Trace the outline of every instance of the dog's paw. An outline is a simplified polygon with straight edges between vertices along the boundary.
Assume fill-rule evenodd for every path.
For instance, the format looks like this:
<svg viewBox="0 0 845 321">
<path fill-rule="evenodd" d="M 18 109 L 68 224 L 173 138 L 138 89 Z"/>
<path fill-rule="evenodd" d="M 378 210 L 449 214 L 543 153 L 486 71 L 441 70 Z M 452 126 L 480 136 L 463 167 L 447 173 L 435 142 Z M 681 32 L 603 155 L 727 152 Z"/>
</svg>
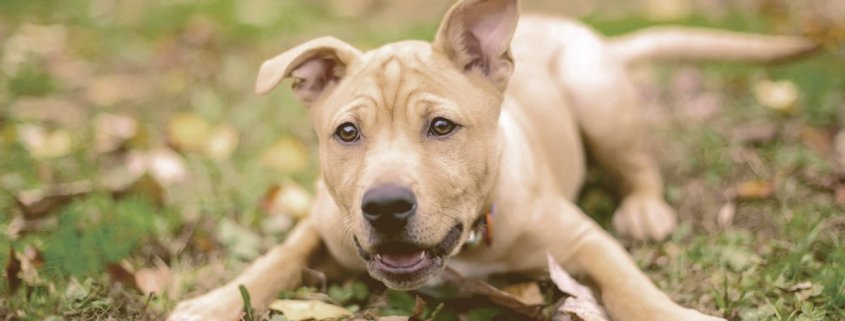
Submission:
<svg viewBox="0 0 845 321">
<path fill-rule="evenodd" d="M 663 240 L 675 229 L 677 222 L 677 217 L 675 212 L 662 198 L 653 196 L 631 195 L 624 199 L 620 207 L 614 215 L 612 223 L 617 232 L 622 235 L 631 237 L 637 240 L 652 240 L 659 241 Z"/>
<path fill-rule="evenodd" d="M 166 321 L 238 321 L 241 317 L 243 304 L 237 289 L 227 288 L 220 288 L 196 298 L 180 302 L 168 317 Z"/>
</svg>

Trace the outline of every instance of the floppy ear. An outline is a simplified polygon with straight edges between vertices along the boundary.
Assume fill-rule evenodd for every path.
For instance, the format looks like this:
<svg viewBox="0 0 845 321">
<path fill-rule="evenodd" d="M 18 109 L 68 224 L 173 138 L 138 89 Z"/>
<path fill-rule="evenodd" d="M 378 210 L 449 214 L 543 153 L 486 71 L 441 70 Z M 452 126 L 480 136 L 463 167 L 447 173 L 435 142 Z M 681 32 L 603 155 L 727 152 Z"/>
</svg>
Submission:
<svg viewBox="0 0 845 321">
<path fill-rule="evenodd" d="M 295 78 L 292 88 L 299 100 L 304 104 L 308 106 L 335 86 L 345 74 L 348 65 L 360 55 L 359 51 L 347 43 L 332 37 L 321 37 L 302 44 L 264 62 L 260 68 L 255 87 L 256 94 L 265 94 L 273 89 L 284 79 L 291 77 Z"/>
<path fill-rule="evenodd" d="M 510 43 L 517 24 L 519 12 L 517 0 L 462 0 L 453 6 L 449 11 L 440 26 L 433 44 L 434 49 L 446 55 L 461 70 L 468 72 L 480 72 L 497 88 L 503 91 L 514 68 L 513 59 L 510 52 Z"/>
</svg>

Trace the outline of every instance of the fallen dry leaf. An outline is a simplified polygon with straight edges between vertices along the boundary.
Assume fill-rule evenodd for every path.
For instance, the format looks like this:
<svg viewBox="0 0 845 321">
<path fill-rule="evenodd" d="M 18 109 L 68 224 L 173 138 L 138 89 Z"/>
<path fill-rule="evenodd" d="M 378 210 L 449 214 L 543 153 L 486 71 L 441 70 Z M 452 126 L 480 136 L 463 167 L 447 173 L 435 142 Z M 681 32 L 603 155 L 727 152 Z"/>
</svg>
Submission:
<svg viewBox="0 0 845 321">
<path fill-rule="evenodd" d="M 74 147 L 72 135 L 69 130 L 61 129 L 57 129 L 51 132 L 40 126 L 28 124 L 30 125 L 19 125 L 17 128 L 17 137 L 22 144 L 30 153 L 35 158 L 41 160 L 65 156 L 71 153 Z"/>
<path fill-rule="evenodd" d="M 834 140 L 834 136 L 832 132 L 828 130 L 812 127 L 804 124 L 801 131 L 801 140 L 803 144 L 815 152 L 820 155 L 828 155 L 833 150 Z"/>
<path fill-rule="evenodd" d="M 487 283 L 480 280 L 464 278 L 456 271 L 447 266 L 442 275 L 444 280 L 453 284 L 462 292 L 486 297 L 496 304 L 516 312 L 538 320 L 545 319 L 542 306 L 527 305 L 514 296 Z"/>
<path fill-rule="evenodd" d="M 765 107 L 784 113 L 793 113 L 797 105 L 798 97 L 798 88 L 793 82 L 788 80 L 778 81 L 771 81 L 766 80 L 755 83 L 753 89 L 754 95 L 759 104 Z"/>
<path fill-rule="evenodd" d="M 288 181 L 280 185 L 274 185 L 269 188 L 262 199 L 261 204 L 263 210 L 269 215 L 286 215 L 298 218 L 303 218 L 308 215 L 312 201 L 312 196 L 304 189 L 292 181 Z"/>
<path fill-rule="evenodd" d="M 21 279 L 19 275 L 21 268 L 21 263 L 16 256 L 14 250 L 10 245 L 9 249 L 8 260 L 7 264 L 5 268 L 7 282 L 10 293 L 14 293 L 21 285 Z"/>
<path fill-rule="evenodd" d="M 80 182 L 67 183 L 21 192 L 15 196 L 15 203 L 22 211 L 26 219 L 30 220 L 42 218 L 54 212 L 54 211 L 74 198 L 88 194 L 93 190 L 93 184 L 88 181 L 78 181 Z"/>
<path fill-rule="evenodd" d="M 43 285 L 45 281 L 41 279 L 38 271 L 44 266 L 44 258 L 40 251 L 31 246 L 26 246 L 22 251 L 16 253 L 17 260 L 20 262 L 20 270 L 18 275 L 26 285 L 31 286 Z"/>
<path fill-rule="evenodd" d="M 261 156 L 261 163 L 265 166 L 277 170 L 282 173 L 289 174 L 299 172 L 306 169 L 308 165 L 308 155 L 306 147 L 301 141 L 288 137 L 281 139 L 264 151 Z"/>
<path fill-rule="evenodd" d="M 135 151 L 130 153 L 127 157 L 126 166 L 128 173 L 132 177 L 140 177 L 145 174 L 149 174 L 159 183 L 165 187 L 180 183 L 187 179 L 187 168 L 183 159 L 180 155 L 172 150 L 165 148 L 160 148 L 145 152 Z"/>
<path fill-rule="evenodd" d="M 108 263 L 106 266 L 106 271 L 109 275 L 112 280 L 121 284 L 129 288 L 137 289 L 138 287 L 137 282 L 136 284 L 135 276 L 131 269 L 125 261 L 120 263 Z"/>
<path fill-rule="evenodd" d="M 744 200 L 759 199 L 765 199 L 770 197 L 775 191 L 776 185 L 774 180 L 753 180 L 740 183 L 734 187 L 734 191 L 736 199 Z"/>
<path fill-rule="evenodd" d="M 275 300 L 268 306 L 271 310 L 283 313 L 288 320 L 295 321 L 313 319 L 317 320 L 330 319 L 334 319 L 351 316 L 352 312 L 344 308 L 326 303 L 321 301 L 313 300 Z"/>
<path fill-rule="evenodd" d="M 527 305 L 540 305 L 544 303 L 543 296 L 540 289 L 539 285 L 535 282 L 524 282 L 503 287 L 502 290 L 512 295 L 518 299 L 518 300 Z"/>
<path fill-rule="evenodd" d="M 183 113 L 175 116 L 171 119 L 168 125 L 168 138 L 170 143 L 177 149 L 192 152 L 203 152 L 206 148 L 206 140 L 211 130 L 210 124 L 203 118 L 198 115 L 191 113 Z"/>
<path fill-rule="evenodd" d="M 558 265 L 553 257 L 547 253 L 547 259 L 550 276 L 553 282 L 561 291 L 570 296 L 564 299 L 564 302 L 552 319 L 556 321 L 605 321 L 609 320 L 606 311 L 600 306 L 589 288 L 579 283 L 567 273 Z"/>
</svg>

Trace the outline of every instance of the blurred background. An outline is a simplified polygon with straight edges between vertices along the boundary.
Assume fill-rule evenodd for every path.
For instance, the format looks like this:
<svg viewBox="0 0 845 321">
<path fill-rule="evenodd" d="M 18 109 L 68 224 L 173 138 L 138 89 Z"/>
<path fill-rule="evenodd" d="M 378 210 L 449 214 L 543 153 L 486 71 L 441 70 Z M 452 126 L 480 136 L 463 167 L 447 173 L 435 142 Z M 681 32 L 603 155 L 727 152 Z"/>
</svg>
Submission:
<svg viewBox="0 0 845 321">
<path fill-rule="evenodd" d="M 307 212 L 317 172 L 314 137 L 305 113 L 284 86 L 264 98 L 253 94 L 254 79 L 260 62 L 315 36 L 333 35 L 364 49 L 407 38 L 430 40 L 451 0 L 385 0 L 1 0 L 0 7 L 0 264 L 6 272 L 0 280 L 0 320 L 159 320 L 180 299 L 200 294 L 227 280 L 266 249 L 282 240 L 291 226 Z M 675 24 L 774 34 L 805 35 L 825 44 L 826 50 L 811 58 L 778 66 L 712 63 L 670 63 L 639 66 L 634 72 L 648 105 L 643 111 L 652 127 L 648 138 L 666 176 L 667 198 L 680 213 L 683 224 L 670 241 L 658 244 L 627 244 L 638 263 L 676 301 L 731 320 L 845 320 L 845 131 L 845 0 L 722 0 L 554 1 L 527 0 L 523 11 L 579 18 L 609 36 L 652 25 Z M 353 278 L 326 288 L 304 288 L 281 296 L 319 298 L 351 310 L 410 315 L 415 305 L 412 295 L 388 292 L 363 278 Z M 600 172 L 594 172 L 578 203 L 606 227 L 617 202 Z M 508 315 L 490 303 L 459 307 L 447 301 L 437 320 L 487 320 Z M 428 297 L 427 316 L 438 306 Z"/>
</svg>

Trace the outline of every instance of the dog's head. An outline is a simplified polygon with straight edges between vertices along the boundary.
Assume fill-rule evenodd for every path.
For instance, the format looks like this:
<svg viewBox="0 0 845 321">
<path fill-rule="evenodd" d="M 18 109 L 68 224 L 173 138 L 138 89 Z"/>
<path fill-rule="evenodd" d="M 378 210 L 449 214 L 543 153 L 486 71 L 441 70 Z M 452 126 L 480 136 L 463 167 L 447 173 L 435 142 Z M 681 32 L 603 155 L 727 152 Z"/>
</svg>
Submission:
<svg viewBox="0 0 845 321">
<path fill-rule="evenodd" d="M 301 102 L 308 107 L 311 120 L 318 136 L 322 176 L 334 200 L 343 213 L 344 221 L 371 275 L 391 288 L 408 289 L 419 287 L 442 270 L 448 257 L 458 252 L 474 223 L 488 204 L 495 181 L 499 160 L 498 119 L 505 87 L 514 67 L 509 48 L 518 17 L 517 0 L 465 0 L 454 5 L 443 21 L 433 42 L 410 41 L 395 43 L 364 53 L 337 39 L 328 37 L 309 41 L 265 62 L 260 69 L 255 91 L 265 94 L 286 78 L 294 78 L 293 90 Z"/>
</svg>

